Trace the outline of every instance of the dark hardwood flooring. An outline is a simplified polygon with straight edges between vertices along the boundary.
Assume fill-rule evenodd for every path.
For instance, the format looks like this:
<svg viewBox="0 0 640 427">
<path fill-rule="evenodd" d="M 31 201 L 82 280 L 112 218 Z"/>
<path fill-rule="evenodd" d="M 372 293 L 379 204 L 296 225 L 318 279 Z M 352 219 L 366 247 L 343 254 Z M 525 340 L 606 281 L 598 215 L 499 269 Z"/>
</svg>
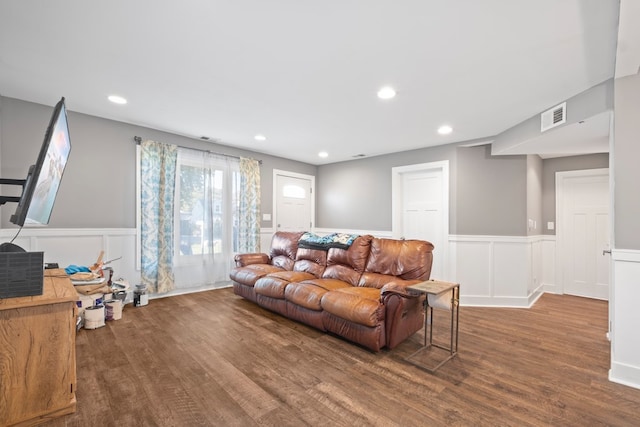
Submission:
<svg viewBox="0 0 640 427">
<path fill-rule="evenodd" d="M 574 297 L 546 294 L 530 309 L 460 307 L 459 355 L 431 375 L 403 360 L 422 344 L 422 330 L 395 349 L 376 354 L 348 342 L 271 313 L 239 297 L 230 288 L 149 301 L 148 307 L 125 307 L 122 320 L 110 322 L 103 329 L 79 331 L 77 338 L 77 412 L 46 423 L 51 426 L 398 426 L 452 425 L 473 426 L 640 426 L 640 390 L 607 381 L 610 344 L 607 340 L 607 302 Z M 441 311 L 434 321 L 436 336 L 447 336 L 448 318 Z"/>
</svg>

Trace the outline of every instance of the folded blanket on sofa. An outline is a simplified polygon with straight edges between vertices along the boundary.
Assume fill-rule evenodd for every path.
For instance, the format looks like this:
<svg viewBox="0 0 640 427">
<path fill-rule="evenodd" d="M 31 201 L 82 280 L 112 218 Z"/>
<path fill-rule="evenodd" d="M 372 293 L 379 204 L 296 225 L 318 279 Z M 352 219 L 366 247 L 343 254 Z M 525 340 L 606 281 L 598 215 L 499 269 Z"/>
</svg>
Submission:
<svg viewBox="0 0 640 427">
<path fill-rule="evenodd" d="M 320 236 L 306 231 L 300 238 L 297 245 L 301 248 L 327 250 L 332 247 L 344 249 L 348 249 L 354 241 L 359 235 L 355 234 L 339 233 L 334 233 L 324 236 Z"/>
</svg>

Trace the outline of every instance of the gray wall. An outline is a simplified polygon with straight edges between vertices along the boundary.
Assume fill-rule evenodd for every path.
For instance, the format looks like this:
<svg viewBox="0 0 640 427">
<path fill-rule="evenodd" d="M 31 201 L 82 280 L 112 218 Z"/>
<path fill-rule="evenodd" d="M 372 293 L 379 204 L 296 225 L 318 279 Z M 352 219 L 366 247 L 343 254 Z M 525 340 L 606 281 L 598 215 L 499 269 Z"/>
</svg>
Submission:
<svg viewBox="0 0 640 427">
<path fill-rule="evenodd" d="M 638 187 L 640 180 L 639 166 L 640 154 L 640 74 L 616 79 L 615 94 L 615 119 L 613 156 L 614 160 L 614 239 L 616 249 L 623 249 L 640 250 L 640 199 Z"/>
<path fill-rule="evenodd" d="M 555 229 L 550 231 L 547 227 L 547 222 L 553 222 L 557 228 L 556 209 L 556 193 L 555 184 L 556 172 L 605 168 L 609 168 L 609 154 L 606 153 L 577 156 L 565 157 L 546 159 L 543 161 L 542 182 L 542 222 L 543 220 L 542 234 L 549 235 L 555 235 Z"/>
<path fill-rule="evenodd" d="M 193 148 L 210 150 L 224 154 L 249 157 L 262 160 L 261 173 L 261 203 L 263 212 L 272 212 L 273 168 L 304 174 L 316 175 L 316 166 L 262 154 L 205 142 L 147 128 L 99 118 L 69 111 L 69 125 L 72 144 L 72 151 L 58 195 L 49 226 L 55 228 L 135 228 L 135 172 L 136 168 L 134 136 Z M 24 179 L 29 166 L 35 162 L 52 110 L 52 106 L 46 106 L 0 96 L 0 177 Z M 2 228 L 15 227 L 8 220 L 16 207 L 15 203 L 7 203 L 0 210 Z M 19 195 L 19 187 L 3 185 L 1 195 Z M 261 223 L 263 227 L 272 227 L 271 221 Z"/>
<path fill-rule="evenodd" d="M 492 157 L 488 146 L 466 148 L 451 144 L 371 158 L 319 166 L 317 178 L 318 194 L 317 225 L 321 228 L 336 228 L 390 231 L 392 227 L 391 196 L 391 176 L 393 167 L 448 160 L 450 165 L 450 234 L 526 236 L 526 156 L 510 156 Z"/>
<path fill-rule="evenodd" d="M 454 144 L 404 152 L 327 165 L 316 166 L 209 143 L 146 128 L 77 113 L 69 112 L 70 129 L 73 147 L 71 156 L 53 213 L 50 226 L 56 228 L 131 228 L 135 226 L 135 147 L 133 136 L 234 155 L 240 155 L 262 159 L 261 174 L 262 212 L 272 213 L 273 170 L 277 169 L 316 176 L 316 226 L 322 228 L 390 231 L 392 226 L 391 198 L 391 171 L 393 167 L 445 160 L 450 161 L 450 234 L 500 235 L 555 234 L 545 226 L 548 221 L 555 221 L 555 171 L 608 167 L 608 155 L 603 154 L 550 159 L 542 161 L 542 218 L 536 231 L 527 231 L 527 219 L 537 215 L 535 179 L 530 175 L 539 169 L 527 156 L 492 156 L 488 146 L 466 148 Z M 28 166 L 34 162 L 52 111 L 50 107 L 0 96 L 0 175 L 4 178 L 25 178 Z M 638 130 L 634 128 L 640 108 L 632 104 L 629 123 L 616 117 L 617 133 L 625 132 L 631 141 L 637 141 Z M 626 147 L 620 161 L 629 163 L 626 174 L 633 175 L 637 166 L 633 162 L 639 157 L 635 142 Z M 8 220 L 16 205 L 9 203 L 1 208 L 2 228 L 13 227 Z M 618 197 L 626 210 L 633 209 L 639 198 Z M 10 195 L 18 192 L 18 187 L 2 186 L 2 195 Z M 623 177 L 622 186 L 632 187 L 635 180 Z M 634 218 L 626 218 L 629 227 L 636 227 Z M 273 227 L 272 221 L 262 221 L 262 227 Z M 616 212 L 626 224 L 624 215 L 618 208 Z"/>
<path fill-rule="evenodd" d="M 446 160 L 450 160 L 450 176 L 451 200 L 455 200 L 455 145 L 446 145 L 435 147 L 408 151 L 345 162 L 319 166 L 317 176 L 317 210 L 316 225 L 321 228 L 370 230 L 379 231 L 392 231 L 392 196 L 391 192 L 392 176 L 392 168 L 402 166 Z M 450 225 L 455 217 L 450 215 Z M 450 213 L 455 210 L 450 208 Z"/>
<path fill-rule="evenodd" d="M 457 234 L 466 235 L 480 235 L 523 236 L 527 235 L 526 224 L 526 207 L 527 171 L 526 156 L 491 156 L 491 146 L 481 146 L 479 147 L 459 148 L 457 169 L 458 177 L 457 212 Z"/>
<path fill-rule="evenodd" d="M 542 184 L 543 162 L 541 158 L 537 155 L 528 155 L 526 160 L 527 162 L 527 216 L 527 235 L 540 235 L 543 227 L 542 220 Z M 528 223 L 532 220 L 532 224 Z"/>
</svg>

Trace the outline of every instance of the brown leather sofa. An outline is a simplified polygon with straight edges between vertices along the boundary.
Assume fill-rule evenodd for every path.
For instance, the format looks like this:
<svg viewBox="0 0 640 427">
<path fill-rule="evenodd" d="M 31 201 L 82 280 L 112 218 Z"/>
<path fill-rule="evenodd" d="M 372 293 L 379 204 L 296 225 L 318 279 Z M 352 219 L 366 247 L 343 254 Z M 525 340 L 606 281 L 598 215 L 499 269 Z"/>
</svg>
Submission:
<svg viewBox="0 0 640 427">
<path fill-rule="evenodd" d="M 366 235 L 358 236 L 347 249 L 332 247 L 327 250 L 302 248 L 298 244 L 304 232 L 276 232 L 272 239 L 270 253 L 238 254 L 235 259 L 236 266 L 230 274 L 235 293 L 279 314 L 357 343 L 373 351 L 378 351 L 384 347 L 391 349 L 422 328 L 424 321 L 423 305 L 424 298 L 407 292 L 405 287 L 429 279 L 431 270 L 433 245 L 428 241 L 384 239 Z"/>
</svg>

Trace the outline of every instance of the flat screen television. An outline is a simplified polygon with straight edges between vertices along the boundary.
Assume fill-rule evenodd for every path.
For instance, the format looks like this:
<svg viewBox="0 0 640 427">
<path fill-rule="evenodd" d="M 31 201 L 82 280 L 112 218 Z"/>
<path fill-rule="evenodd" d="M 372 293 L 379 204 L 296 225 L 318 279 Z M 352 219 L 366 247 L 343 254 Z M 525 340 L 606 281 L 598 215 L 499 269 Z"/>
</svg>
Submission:
<svg viewBox="0 0 640 427">
<path fill-rule="evenodd" d="M 15 212 L 10 218 L 10 222 L 20 226 L 27 225 L 48 225 L 58 190 L 71 149 L 64 96 L 56 105 L 45 134 L 44 140 L 35 164 L 30 167 Z"/>
</svg>

